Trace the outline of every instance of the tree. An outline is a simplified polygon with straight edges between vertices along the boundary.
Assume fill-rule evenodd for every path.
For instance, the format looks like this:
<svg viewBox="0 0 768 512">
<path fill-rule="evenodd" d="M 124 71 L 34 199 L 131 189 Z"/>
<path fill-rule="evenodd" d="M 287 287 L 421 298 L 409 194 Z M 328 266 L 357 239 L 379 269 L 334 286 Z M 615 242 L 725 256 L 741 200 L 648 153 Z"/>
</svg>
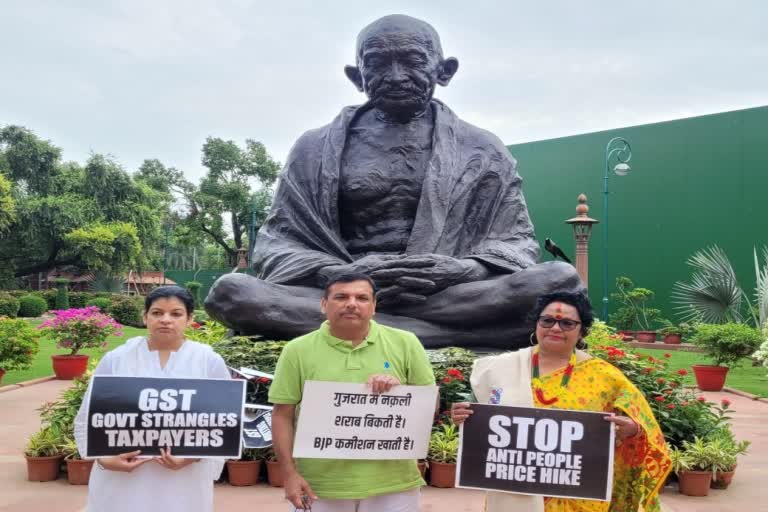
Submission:
<svg viewBox="0 0 768 512">
<path fill-rule="evenodd" d="M 5 178 L 1 173 L 0 176 L 0 234 L 1 234 L 7 231 L 16 217 L 16 209 L 15 202 L 11 193 L 11 182 Z"/>
<path fill-rule="evenodd" d="M 245 148 L 240 148 L 234 141 L 208 137 L 202 149 L 202 162 L 208 169 L 199 186 L 185 191 L 189 211 L 185 223 L 191 233 L 199 232 L 226 251 L 231 265 L 235 262 L 238 250 L 247 248 L 245 241 L 250 225 L 255 224 L 256 230 L 264 221 L 271 203 L 272 193 L 271 187 L 275 182 L 280 166 L 268 153 L 263 144 L 250 139 L 246 140 Z"/>
<path fill-rule="evenodd" d="M 161 221 L 170 203 L 168 197 L 141 180 L 134 180 L 114 159 L 94 153 L 84 166 L 71 162 L 60 162 L 61 150 L 23 127 L 9 126 L 0 130 L 0 172 L 10 180 L 12 196 L 16 203 L 16 215 L 0 244 L 0 267 L 18 277 L 67 266 L 122 270 L 125 266 L 148 267 L 159 252 Z M 111 253 L 102 243 L 109 238 L 114 243 Z"/>
</svg>

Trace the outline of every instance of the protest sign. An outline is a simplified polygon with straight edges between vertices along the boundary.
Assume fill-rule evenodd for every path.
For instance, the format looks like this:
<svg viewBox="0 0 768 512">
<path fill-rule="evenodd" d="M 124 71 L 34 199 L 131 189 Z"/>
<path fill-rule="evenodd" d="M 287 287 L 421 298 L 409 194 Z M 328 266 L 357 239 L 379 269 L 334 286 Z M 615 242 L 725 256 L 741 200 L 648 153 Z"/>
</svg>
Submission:
<svg viewBox="0 0 768 512">
<path fill-rule="evenodd" d="M 461 487 L 570 498 L 577 498 L 610 501 L 612 489 L 614 437 L 613 425 L 604 419 L 606 412 L 595 412 L 472 404 L 473 414 L 461 427 L 459 455 L 457 463 L 457 486 Z"/>
<path fill-rule="evenodd" d="M 160 448 L 170 447 L 172 455 L 180 457 L 206 458 L 211 457 L 228 457 L 239 458 L 241 454 L 242 422 L 245 391 L 245 380 L 154 378 L 105 376 L 94 376 L 90 387 L 85 457 L 104 457 L 139 450 L 146 456 L 160 455 Z"/>
<path fill-rule="evenodd" d="M 246 448 L 257 449 L 270 447 L 272 444 L 272 407 L 263 405 L 251 404 L 246 404 L 245 408 L 243 426 L 243 446 Z"/>
<path fill-rule="evenodd" d="M 418 459 L 426 456 L 437 396 L 437 386 L 397 386 L 382 394 L 373 394 L 365 384 L 312 381 L 305 381 L 296 434 L 293 455 L 298 458 L 375 459 Z"/>
</svg>

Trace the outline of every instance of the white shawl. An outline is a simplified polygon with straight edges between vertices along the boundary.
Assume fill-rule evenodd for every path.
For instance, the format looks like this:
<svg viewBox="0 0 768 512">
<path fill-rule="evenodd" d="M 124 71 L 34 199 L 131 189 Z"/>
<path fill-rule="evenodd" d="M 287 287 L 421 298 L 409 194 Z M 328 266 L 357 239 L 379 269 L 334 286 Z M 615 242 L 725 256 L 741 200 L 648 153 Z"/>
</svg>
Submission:
<svg viewBox="0 0 768 512">
<path fill-rule="evenodd" d="M 474 394 L 478 403 L 489 403 L 492 389 L 500 394 L 498 405 L 525 407 L 533 407 L 534 403 L 531 388 L 531 365 L 532 347 L 495 356 L 486 357 L 475 360 L 470 378 L 470 382 Z M 538 512 L 544 512 L 544 500 L 541 496 L 489 491 L 486 496 L 485 512 L 511 512 L 515 511 Z"/>
</svg>

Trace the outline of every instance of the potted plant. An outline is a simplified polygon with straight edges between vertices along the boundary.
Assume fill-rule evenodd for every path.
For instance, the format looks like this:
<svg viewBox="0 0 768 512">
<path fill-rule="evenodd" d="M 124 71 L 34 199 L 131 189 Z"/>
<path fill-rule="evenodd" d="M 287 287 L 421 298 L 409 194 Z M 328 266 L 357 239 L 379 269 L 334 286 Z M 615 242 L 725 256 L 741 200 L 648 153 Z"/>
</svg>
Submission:
<svg viewBox="0 0 768 512">
<path fill-rule="evenodd" d="M 714 475 L 711 484 L 711 488 L 720 489 L 726 489 L 730 484 L 733 478 L 737 464 L 737 457 L 746 453 L 751 441 L 736 441 L 734 435 L 727 424 L 711 433 L 708 437 L 711 441 L 714 454 L 716 455 L 714 459 Z"/>
<path fill-rule="evenodd" d="M 263 450 L 247 448 L 243 448 L 241 458 L 236 460 L 234 459 L 226 461 L 229 483 L 233 486 L 249 486 L 254 485 L 258 482 L 261 468 L 261 461 L 265 454 Z"/>
<path fill-rule="evenodd" d="M 38 431 L 29 438 L 25 448 L 24 454 L 27 462 L 27 468 L 28 480 L 40 482 L 56 480 L 58 477 L 60 464 L 63 457 L 62 453 L 60 432 L 56 427 L 49 426 Z"/>
<path fill-rule="evenodd" d="M 649 303 L 653 300 L 655 293 L 649 289 L 636 287 L 629 277 L 621 276 L 616 279 L 617 293 L 613 293 L 612 297 L 620 302 L 622 306 L 610 316 L 610 323 L 625 333 L 636 324 L 640 327 L 635 333 L 638 342 L 656 342 L 656 331 L 651 329 L 653 322 L 660 320 L 660 310 L 649 307 Z"/>
<path fill-rule="evenodd" d="M 672 468 L 678 476 L 680 493 L 689 496 L 707 496 L 713 478 L 716 455 L 712 444 L 697 436 L 693 442 L 684 441 L 682 450 L 673 446 L 670 453 Z"/>
<path fill-rule="evenodd" d="M 93 459 L 85 460 L 80 457 L 79 451 L 76 442 L 70 438 L 66 438 L 62 444 L 61 448 L 67 468 L 67 479 L 70 485 L 86 485 L 88 484 L 94 460 Z"/>
<path fill-rule="evenodd" d="M 441 488 L 450 488 L 455 486 L 456 463 L 458 448 L 458 431 L 455 425 L 451 423 L 442 423 L 432 432 L 429 443 L 428 452 L 428 458 L 430 469 L 430 485 Z"/>
<path fill-rule="evenodd" d="M 659 334 L 663 337 L 663 342 L 666 344 L 680 344 L 684 338 L 685 339 L 691 336 L 696 329 L 690 324 L 685 322 L 675 325 L 668 321 L 664 321 L 664 326 L 659 330 Z"/>
<path fill-rule="evenodd" d="M 111 335 L 121 335 L 121 326 L 110 316 L 100 312 L 98 307 L 88 307 L 53 311 L 54 316 L 38 326 L 45 336 L 53 340 L 59 348 L 69 349 L 70 353 L 66 355 L 52 355 L 53 368 L 57 378 L 63 380 L 70 380 L 81 375 L 86 371 L 89 356 L 78 354 L 80 350 L 89 348 L 106 347 L 106 338 Z"/>
<path fill-rule="evenodd" d="M 0 317 L 0 383 L 6 371 L 21 370 L 29 368 L 39 347 L 38 342 L 39 334 L 23 319 L 4 318 Z"/>
<path fill-rule="evenodd" d="M 703 349 L 704 353 L 715 364 L 711 365 L 692 365 L 698 388 L 704 391 L 720 391 L 724 385 L 729 368 L 737 366 L 743 359 L 755 352 L 762 340 L 761 331 L 740 323 L 728 323 L 724 324 L 702 324 L 697 327 L 696 332 L 690 341 Z"/>
<path fill-rule="evenodd" d="M 278 462 L 275 454 L 273 448 L 268 448 L 265 452 L 264 457 L 265 463 L 266 461 L 268 482 L 270 486 L 277 487 L 283 487 L 284 481 L 283 473 L 279 463 Z"/>
</svg>

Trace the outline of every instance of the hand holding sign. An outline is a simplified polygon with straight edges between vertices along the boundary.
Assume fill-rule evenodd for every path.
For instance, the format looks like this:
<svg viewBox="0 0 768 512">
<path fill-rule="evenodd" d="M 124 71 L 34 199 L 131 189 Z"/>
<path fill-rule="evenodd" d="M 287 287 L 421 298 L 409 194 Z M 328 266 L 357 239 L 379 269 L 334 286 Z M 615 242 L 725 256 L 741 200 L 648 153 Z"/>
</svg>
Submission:
<svg viewBox="0 0 768 512">
<path fill-rule="evenodd" d="M 639 427 L 632 419 L 625 416 L 617 415 L 612 415 L 604 417 L 604 419 L 614 424 L 617 441 L 622 441 L 625 439 L 635 436 L 639 431 Z"/>
<path fill-rule="evenodd" d="M 137 458 L 140 454 L 142 450 L 136 450 L 136 451 L 120 454 L 112 457 L 102 458 L 98 459 L 99 465 L 106 470 L 124 472 L 131 472 L 136 468 L 141 465 L 152 460 L 151 458 Z"/>
<path fill-rule="evenodd" d="M 154 457 L 154 461 L 164 467 L 175 471 L 183 468 L 194 462 L 197 462 L 201 459 L 194 459 L 188 458 L 184 459 L 175 457 L 171 455 L 171 447 L 166 448 L 160 448 L 161 457 Z"/>
<path fill-rule="evenodd" d="M 386 374 L 378 374 L 376 375 L 372 375 L 367 379 L 367 384 L 371 389 L 372 393 L 379 394 L 389 392 L 394 387 L 400 384 L 400 381 L 394 376 Z"/>
<path fill-rule="evenodd" d="M 458 403 L 453 403 L 451 406 L 451 419 L 454 424 L 460 425 L 473 414 L 470 404 L 467 402 L 460 402 Z"/>
</svg>

